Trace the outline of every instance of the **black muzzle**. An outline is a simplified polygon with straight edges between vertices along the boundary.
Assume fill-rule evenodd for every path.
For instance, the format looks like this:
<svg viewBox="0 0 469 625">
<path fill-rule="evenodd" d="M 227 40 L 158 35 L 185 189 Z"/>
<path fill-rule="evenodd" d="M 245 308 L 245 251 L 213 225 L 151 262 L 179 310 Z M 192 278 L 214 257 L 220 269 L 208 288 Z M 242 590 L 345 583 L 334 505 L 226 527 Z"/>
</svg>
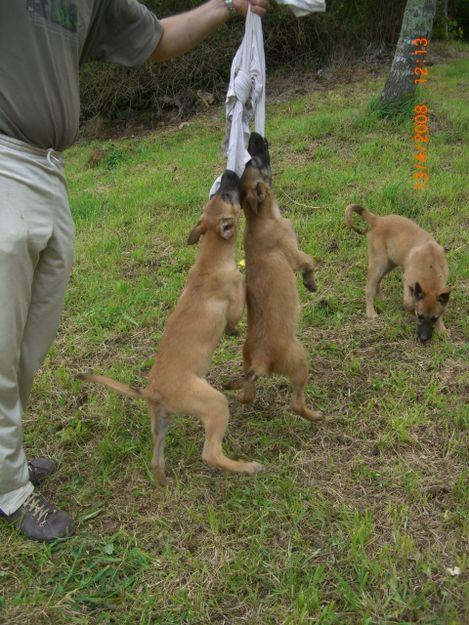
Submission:
<svg viewBox="0 0 469 625">
<path fill-rule="evenodd" d="M 420 323 L 418 326 L 418 337 L 421 342 L 426 342 L 432 338 L 433 332 L 433 324 L 430 322 L 423 322 L 425 323 Z"/>
</svg>

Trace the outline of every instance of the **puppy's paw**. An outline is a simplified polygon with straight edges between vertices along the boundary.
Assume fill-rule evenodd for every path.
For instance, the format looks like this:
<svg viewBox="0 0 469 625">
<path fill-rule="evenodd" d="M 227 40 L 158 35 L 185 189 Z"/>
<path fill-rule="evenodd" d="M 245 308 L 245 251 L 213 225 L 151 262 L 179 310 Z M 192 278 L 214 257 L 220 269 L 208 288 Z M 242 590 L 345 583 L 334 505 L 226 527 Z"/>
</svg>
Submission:
<svg viewBox="0 0 469 625">
<path fill-rule="evenodd" d="M 323 413 L 320 411 L 315 411 L 308 409 L 310 408 L 305 408 L 305 409 L 301 411 L 300 415 L 312 423 L 317 422 L 323 419 Z"/>
<path fill-rule="evenodd" d="M 378 315 L 375 310 L 372 312 L 367 312 L 367 318 L 371 321 L 375 321 L 378 319 Z"/>
<path fill-rule="evenodd" d="M 449 331 L 443 323 L 439 323 L 441 324 L 437 324 L 436 330 L 443 338 L 447 339 L 450 337 L 450 333 Z"/>
<path fill-rule="evenodd" d="M 321 411 L 314 411 L 309 408 L 302 403 L 298 404 L 292 403 L 291 406 L 292 410 L 298 415 L 306 419 L 311 422 L 315 422 L 320 420 L 324 417 Z"/>
<path fill-rule="evenodd" d="M 254 393 L 248 389 L 244 389 L 237 394 L 236 398 L 239 403 L 246 404 L 252 403 L 254 400 Z"/>
<path fill-rule="evenodd" d="M 313 279 L 307 279 L 303 281 L 304 286 L 311 292 L 315 292 L 317 291 L 317 287 Z"/>
<path fill-rule="evenodd" d="M 162 487 L 166 487 L 169 483 L 169 481 L 164 471 L 158 469 L 153 471 L 154 480 L 156 484 Z"/>
<path fill-rule="evenodd" d="M 234 377 L 236 378 L 231 378 L 226 381 L 223 385 L 223 389 L 226 390 L 237 390 L 244 387 L 244 381 L 242 377 Z"/>
<path fill-rule="evenodd" d="M 257 462 L 250 462 L 246 463 L 246 472 L 249 474 L 255 474 L 260 472 L 264 470 L 264 469 L 263 465 Z"/>
</svg>

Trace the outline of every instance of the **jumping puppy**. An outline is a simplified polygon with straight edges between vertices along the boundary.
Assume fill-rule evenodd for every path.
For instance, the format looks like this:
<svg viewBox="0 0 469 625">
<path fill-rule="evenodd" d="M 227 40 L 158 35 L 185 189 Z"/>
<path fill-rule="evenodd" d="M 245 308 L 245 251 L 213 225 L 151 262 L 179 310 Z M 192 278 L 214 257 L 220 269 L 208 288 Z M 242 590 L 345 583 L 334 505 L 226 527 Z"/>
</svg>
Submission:
<svg viewBox="0 0 469 625">
<path fill-rule="evenodd" d="M 368 232 L 368 277 L 366 289 L 366 314 L 371 320 L 377 317 L 373 302 L 382 278 L 397 266 L 403 267 L 404 306 L 406 310 L 415 314 L 418 321 L 418 337 L 423 343 L 431 338 L 435 326 L 440 332 L 447 333 L 442 317 L 449 299 L 450 291 L 446 286 L 448 268 L 443 249 L 435 240 L 432 235 L 418 226 L 410 219 L 396 215 L 379 217 L 359 205 L 351 204 L 345 209 L 345 221 L 348 227 L 361 234 L 366 234 L 353 225 L 353 212 L 357 213 L 371 226 Z"/>
<path fill-rule="evenodd" d="M 125 395 L 146 400 L 151 420 L 153 443 L 152 467 L 155 480 L 165 485 L 164 441 L 169 425 L 170 414 L 181 413 L 199 417 L 205 426 L 205 440 L 202 457 L 209 464 L 229 471 L 253 474 L 262 470 L 260 463 L 235 461 L 225 456 L 221 445 L 229 422 L 228 402 L 225 396 L 210 385 L 205 378 L 214 351 L 223 333 L 232 331 L 242 315 L 245 301 L 245 287 L 243 278 L 237 269 L 235 259 L 237 226 L 240 213 L 239 177 L 228 169 L 222 177 L 220 190 L 207 205 L 201 219 L 189 234 L 188 243 L 195 244 L 203 236 L 198 258 L 189 272 L 184 290 L 173 312 L 168 319 L 155 363 L 149 374 L 149 383 L 146 389 L 133 388 L 100 375 L 80 374 L 82 379 L 103 384 Z"/>
<path fill-rule="evenodd" d="M 242 378 L 228 382 L 227 389 L 243 388 L 240 400 L 247 403 L 253 401 L 255 392 L 254 384 L 257 378 L 275 373 L 288 377 L 293 385 L 292 408 L 294 412 L 311 421 L 321 418 L 321 413 L 311 410 L 306 406 L 304 393 L 308 378 L 308 368 L 305 350 L 296 338 L 299 309 L 299 302 L 296 280 L 294 272 L 301 271 L 304 285 L 311 291 L 316 290 L 313 274 L 313 265 L 310 257 L 298 249 L 297 239 L 290 221 L 282 217 L 271 184 L 270 160 L 267 141 L 259 134 L 251 133 L 248 150 L 252 158 L 247 164 L 241 180 L 242 206 L 246 219 L 244 243 L 246 262 L 246 274 L 248 325 L 248 334 L 243 348 L 244 374 Z"/>
</svg>

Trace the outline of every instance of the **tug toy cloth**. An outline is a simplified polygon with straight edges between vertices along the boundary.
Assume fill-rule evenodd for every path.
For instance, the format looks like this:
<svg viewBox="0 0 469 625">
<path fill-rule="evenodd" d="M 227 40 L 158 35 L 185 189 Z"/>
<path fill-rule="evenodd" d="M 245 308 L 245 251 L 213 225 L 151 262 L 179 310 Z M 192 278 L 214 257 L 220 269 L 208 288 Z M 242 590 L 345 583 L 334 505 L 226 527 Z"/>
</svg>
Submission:
<svg viewBox="0 0 469 625">
<path fill-rule="evenodd" d="M 250 132 L 250 122 L 254 120 L 254 130 L 264 137 L 265 131 L 265 59 L 262 23 L 261 17 L 253 13 L 249 5 L 246 20 L 244 38 L 234 57 L 231 68 L 229 85 L 227 93 L 225 106 L 226 112 L 226 131 L 222 147 L 222 151 L 227 160 L 227 169 L 234 171 L 241 177 L 245 164 L 251 158 L 246 148 Z M 298 18 L 313 12 L 325 12 L 325 0 L 276 0 L 277 4 L 287 5 Z M 210 191 L 210 197 L 216 193 L 220 185 L 221 175 L 215 181 Z"/>
</svg>

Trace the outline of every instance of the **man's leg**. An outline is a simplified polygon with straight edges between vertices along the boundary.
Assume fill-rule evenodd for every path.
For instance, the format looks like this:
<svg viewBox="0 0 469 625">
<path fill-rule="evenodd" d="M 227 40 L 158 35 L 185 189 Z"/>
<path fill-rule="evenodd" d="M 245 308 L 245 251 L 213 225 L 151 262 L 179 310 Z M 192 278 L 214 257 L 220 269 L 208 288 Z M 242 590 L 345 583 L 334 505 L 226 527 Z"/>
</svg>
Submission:
<svg viewBox="0 0 469 625">
<path fill-rule="evenodd" d="M 21 345 L 29 308 L 34 269 L 39 257 L 39 251 L 30 240 L 28 224 L 23 211 L 17 208 L 20 202 L 19 193 L 11 182 L 0 178 L 0 218 L 2 226 L 0 230 L 0 509 L 7 514 L 15 512 L 32 492 L 33 487 L 29 480 L 27 463 L 22 446 L 22 408 L 18 385 L 18 373 Z"/>
<path fill-rule="evenodd" d="M 62 199 L 62 205 L 56 208 L 54 215 L 53 234 L 49 240 L 46 248 L 41 254 L 39 262 L 34 273 L 29 311 L 22 341 L 18 380 L 20 396 L 23 408 L 25 411 L 33 382 L 33 378 L 44 359 L 56 335 L 63 307 L 66 290 L 70 275 L 73 258 L 74 234 L 74 227 L 64 187 L 64 195 Z"/>
<path fill-rule="evenodd" d="M 0 221 L 7 226 L 0 230 L 0 302 L 6 302 L 0 308 L 0 512 L 0 516 L 18 526 L 27 536 L 41 540 L 51 540 L 73 532 L 73 523 L 69 516 L 51 505 L 33 490 L 23 449 L 21 419 L 34 376 L 55 336 L 71 266 L 73 250 L 73 225 L 68 206 L 63 166 L 58 162 L 17 149 L 3 149 L 0 139 Z"/>
</svg>

